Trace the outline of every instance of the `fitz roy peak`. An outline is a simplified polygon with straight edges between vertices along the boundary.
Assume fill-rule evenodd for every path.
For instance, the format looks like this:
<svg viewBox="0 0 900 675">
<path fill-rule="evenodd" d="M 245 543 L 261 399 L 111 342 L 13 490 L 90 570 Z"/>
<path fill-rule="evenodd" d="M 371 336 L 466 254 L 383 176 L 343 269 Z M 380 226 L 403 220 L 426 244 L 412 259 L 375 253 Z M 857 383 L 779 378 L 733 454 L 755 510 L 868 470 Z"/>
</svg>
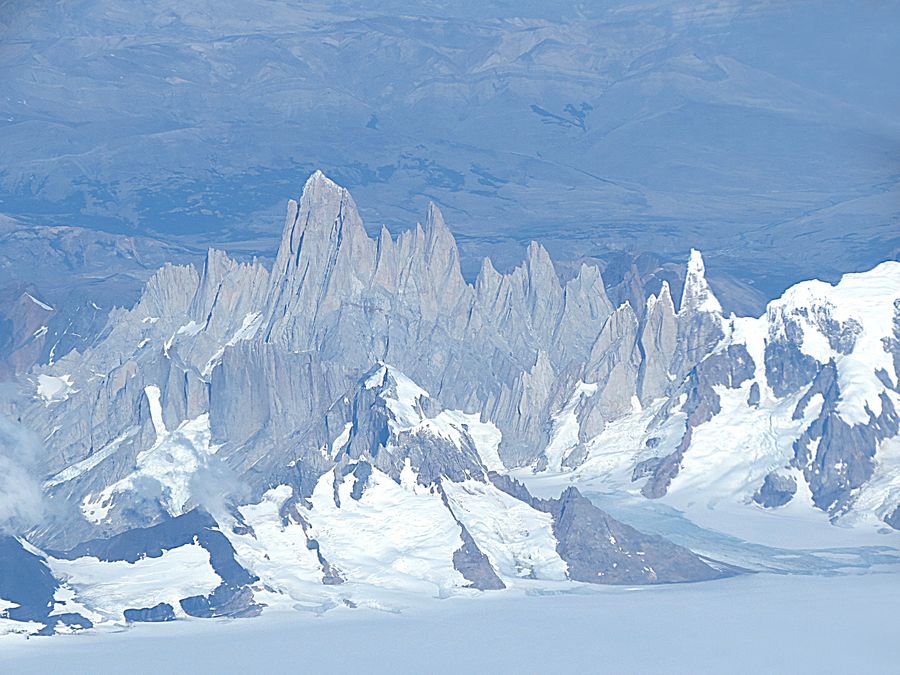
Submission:
<svg viewBox="0 0 900 675">
<path fill-rule="evenodd" d="M 260 261 L 241 263 L 210 249 L 203 266 L 166 265 L 149 280 L 134 308 L 111 311 L 105 329 L 89 344 L 27 374 L 10 414 L 45 441 L 49 456 L 43 481 L 48 515 L 38 527 L 1 540 L 0 578 L 23 578 L 34 592 L 18 601 L 8 615 L 36 633 L 110 622 L 168 620 L 184 616 L 247 616 L 274 606 L 389 606 L 405 593 L 452 595 L 513 587 L 528 580 L 625 584 L 702 581 L 740 572 L 659 537 L 643 534 L 598 509 L 573 486 L 551 500 L 534 497 L 518 479 L 533 473 L 599 480 L 645 498 L 681 503 L 698 499 L 749 509 L 806 508 L 848 525 L 900 528 L 900 476 L 891 467 L 899 452 L 900 263 L 885 263 L 867 273 L 847 275 L 837 286 L 809 281 L 790 289 L 758 318 L 726 317 L 706 278 L 701 253 L 692 251 L 678 305 L 666 281 L 640 307 L 610 302 L 598 267 L 586 263 L 563 283 L 544 247 L 532 242 L 521 265 L 504 275 L 486 259 L 473 285 L 462 277 L 456 243 L 436 205 L 430 205 L 425 223 L 394 237 L 385 229 L 370 239 L 349 193 L 318 172 L 309 177 L 299 201 L 289 201 L 281 243 L 270 270 Z M 115 578 L 114 594 L 97 580 Z"/>
</svg>

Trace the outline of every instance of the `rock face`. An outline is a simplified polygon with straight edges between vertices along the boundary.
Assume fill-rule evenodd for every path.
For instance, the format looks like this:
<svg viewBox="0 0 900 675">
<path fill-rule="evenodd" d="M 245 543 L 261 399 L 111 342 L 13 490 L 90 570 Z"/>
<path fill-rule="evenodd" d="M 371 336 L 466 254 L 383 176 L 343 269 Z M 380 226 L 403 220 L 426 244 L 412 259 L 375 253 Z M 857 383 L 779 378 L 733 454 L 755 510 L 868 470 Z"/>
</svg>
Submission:
<svg viewBox="0 0 900 675">
<path fill-rule="evenodd" d="M 92 627 L 92 622 L 77 612 L 69 612 L 56 599 L 62 584 L 54 575 L 44 555 L 15 537 L 0 534 L 0 619 L 11 619 L 31 626 L 28 630 L 42 634 L 50 634 L 58 627 L 64 627 L 68 630 Z"/>
<path fill-rule="evenodd" d="M 490 560 L 481 550 L 465 526 L 457 520 L 461 530 L 463 545 L 453 553 L 453 566 L 466 580 L 470 582 L 469 586 L 481 590 L 499 590 L 507 588 L 492 566 Z M 446 494 L 441 490 L 442 499 L 446 507 L 450 508 Z"/>
<path fill-rule="evenodd" d="M 718 578 L 728 575 L 710 566 L 688 550 L 673 544 L 660 537 L 645 535 L 613 519 L 594 505 L 574 488 L 568 488 L 558 500 L 550 500 L 542 503 L 542 508 L 553 516 L 555 534 L 558 540 L 558 552 L 569 563 L 569 578 L 580 581 L 609 583 L 613 584 L 668 583 L 698 581 Z"/>
<path fill-rule="evenodd" d="M 104 327 L 108 313 L 113 307 L 133 304 L 150 276 L 166 262 L 193 261 L 202 258 L 202 251 L 191 250 L 150 238 L 108 234 L 78 227 L 48 226 L 21 223 L 0 215 L 0 382 L 27 372 L 37 363 L 52 363 L 73 349 L 82 350 Z"/>
<path fill-rule="evenodd" d="M 45 439 L 50 451 L 44 485 L 54 515 L 28 535 L 40 547 L 70 551 L 59 559 L 90 557 L 136 565 L 154 557 L 207 556 L 212 576 L 189 594 L 128 607 L 130 620 L 158 620 L 181 615 L 232 616 L 255 612 L 268 592 L 306 603 L 310 583 L 332 603 L 357 602 L 339 590 L 350 582 L 410 585 L 415 578 L 446 594 L 457 588 L 500 589 L 520 576 L 608 583 L 653 583 L 710 579 L 723 573 L 683 548 L 639 533 L 596 509 L 575 490 L 554 501 L 534 500 L 523 486 L 497 482 L 508 468 L 586 472 L 613 437 L 621 468 L 651 499 L 707 487 L 774 509 L 803 494 L 834 517 L 869 516 L 893 524 L 900 499 L 879 477 L 876 457 L 898 434 L 900 331 L 900 264 L 889 263 L 831 286 L 813 281 L 790 290 L 758 319 L 726 317 L 705 278 L 702 256 L 692 251 L 677 309 L 667 281 L 644 303 L 638 295 L 614 307 L 597 267 L 585 264 L 563 283 L 545 249 L 532 243 L 521 266 L 503 275 L 486 259 L 474 285 L 462 278 L 456 244 L 437 207 L 431 206 L 423 227 L 370 239 L 348 192 L 316 172 L 289 206 L 280 248 L 271 269 L 210 250 L 202 266 L 165 265 L 150 278 L 133 308 L 113 310 L 102 332 L 87 345 L 18 380 L 25 394 L 6 410 Z M 371 558 L 357 558 L 350 533 L 390 531 L 403 545 L 373 536 Z M 405 547 L 418 553 L 383 577 L 371 573 L 371 560 L 390 559 Z M 494 532 L 542 533 L 538 544 L 501 539 Z M 748 477 L 739 487 L 728 482 L 737 472 Z M 279 569 L 303 569 L 287 580 Z"/>
<path fill-rule="evenodd" d="M 530 504 L 535 508 L 551 515 L 559 555 L 568 565 L 569 579 L 591 583 L 622 584 L 670 583 L 708 580 L 730 576 L 730 572 L 714 568 L 687 549 L 676 545 L 658 536 L 646 535 L 614 519 L 593 504 L 574 487 L 567 488 L 558 499 L 543 500 L 532 497 L 524 486 L 509 477 L 491 473 L 491 481 L 505 492 Z"/>
<path fill-rule="evenodd" d="M 10 606 L 4 609 L 4 615 L 8 618 L 24 621 L 32 621 L 46 618 L 52 609 L 54 594 L 59 585 L 46 563 L 40 556 L 28 550 L 15 537 L 3 536 L 0 540 L 0 564 L 2 571 L 0 578 L 0 595 Z"/>
<path fill-rule="evenodd" d="M 769 508 L 782 506 L 788 503 L 795 496 L 797 489 L 797 480 L 792 476 L 785 476 L 773 472 L 766 476 L 762 485 L 753 497 L 754 501 L 762 506 Z"/>
<path fill-rule="evenodd" d="M 56 559 L 73 560 L 92 558 L 108 563 L 121 562 L 133 564 L 141 560 L 160 558 L 165 552 L 194 544 L 202 548 L 208 556 L 210 566 L 222 582 L 207 596 L 191 596 L 180 600 L 181 607 L 187 615 L 203 617 L 224 616 L 247 616 L 258 614 L 262 608 L 254 602 L 249 586 L 259 580 L 237 562 L 234 549 L 228 539 L 219 531 L 217 523 L 209 514 L 199 509 L 150 527 L 133 529 L 110 538 L 87 541 L 66 552 L 52 554 Z M 147 608 L 127 608 L 123 617 L 129 621 L 161 621 L 175 618 L 173 608 L 166 602 Z"/>
<path fill-rule="evenodd" d="M 136 609 L 128 609 L 124 611 L 124 618 L 129 622 L 162 622 L 175 620 L 175 615 L 172 606 L 167 603 L 159 603 L 152 607 Z"/>
<path fill-rule="evenodd" d="M 259 263 L 239 264 L 211 250 L 202 268 L 166 265 L 149 281 L 134 309 L 114 311 L 103 334 L 83 353 L 73 353 L 43 371 L 46 377 L 69 377 L 78 395 L 20 411 L 30 426 L 50 431 L 57 426 L 47 485 L 50 494 L 84 513 L 84 502 L 103 503 L 103 524 L 47 529 L 43 542 L 62 549 L 82 539 L 157 522 L 172 505 L 153 496 L 136 511 L 123 494 L 159 481 L 146 471 L 134 472 L 154 444 L 161 445 L 183 425 L 208 425 L 208 447 L 216 446 L 215 459 L 259 495 L 276 476 L 307 494 L 332 460 L 319 451 L 347 424 L 353 425 L 348 447 L 352 458 L 369 451 L 385 420 L 353 420 L 354 410 L 368 411 L 374 393 L 358 387 L 362 377 L 379 363 L 389 363 L 447 408 L 491 422 L 499 431 L 498 461 L 513 467 L 540 459 L 548 433 L 547 421 L 578 381 L 600 381 L 598 393 L 579 412 L 592 430 L 630 409 L 641 362 L 633 347 L 639 320 L 627 305 L 613 311 L 597 268 L 585 265 L 570 282 L 562 285 L 544 248 L 532 244 L 521 267 L 501 275 L 487 261 L 474 286 L 466 284 L 460 272 L 457 247 L 436 206 L 430 209 L 425 224 L 394 239 L 385 230 L 376 242 L 367 237 L 350 194 L 317 172 L 309 179 L 298 202 L 290 202 L 282 242 L 271 273 Z M 452 468 L 431 440 L 409 433 L 395 446 L 410 454 L 423 481 L 446 473 L 457 479 L 476 470 L 472 454 Z M 158 388 L 161 425 L 154 425 L 148 387 Z M 384 451 L 375 462 L 394 462 L 388 472 L 397 477 L 403 457 Z M 167 491 L 165 486 L 141 491 L 141 495 Z M 211 458 L 199 456 L 192 461 L 203 466 Z"/>
</svg>

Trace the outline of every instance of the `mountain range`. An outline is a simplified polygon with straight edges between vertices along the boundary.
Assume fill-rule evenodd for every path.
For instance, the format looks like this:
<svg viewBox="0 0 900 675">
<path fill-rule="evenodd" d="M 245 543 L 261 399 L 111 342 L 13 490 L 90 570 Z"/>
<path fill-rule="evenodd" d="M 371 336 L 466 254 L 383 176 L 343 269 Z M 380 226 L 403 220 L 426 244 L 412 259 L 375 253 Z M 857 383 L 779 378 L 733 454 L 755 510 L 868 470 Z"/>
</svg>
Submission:
<svg viewBox="0 0 900 675">
<path fill-rule="evenodd" d="M 884 262 L 868 272 L 847 274 L 836 284 L 810 280 L 791 287 L 755 318 L 726 314 L 708 282 L 701 253 L 692 250 L 677 290 L 662 275 L 637 292 L 611 291 L 599 267 L 586 262 L 562 277 L 544 247 L 532 241 L 520 265 L 502 273 L 486 258 L 472 283 L 462 273 L 458 246 L 437 205 L 430 205 L 424 224 L 394 236 L 386 228 L 371 238 L 348 191 L 316 171 L 289 205 L 275 261 L 237 259 L 213 249 L 197 264 L 165 264 L 149 277 L 135 270 L 135 301 L 98 314 L 80 340 L 45 342 L 10 372 L 0 459 L 24 475 L 19 496 L 0 503 L 0 630 L 50 633 L 127 622 L 215 616 L 248 616 L 277 607 L 319 611 L 340 607 L 396 608 L 411 594 L 445 597 L 524 587 L 535 581 L 627 585 L 707 581 L 749 571 L 650 533 L 642 533 L 596 506 L 577 486 L 586 479 L 646 500 L 675 504 L 701 502 L 709 509 L 806 514 L 845 527 L 891 532 L 900 526 L 900 262 Z M 29 293 L 9 335 L 39 332 L 51 305 Z M 536 496 L 529 485 L 534 476 L 557 476 L 570 485 L 551 497 Z M 191 259 L 191 250 L 158 251 L 139 242 L 157 258 Z"/>
</svg>

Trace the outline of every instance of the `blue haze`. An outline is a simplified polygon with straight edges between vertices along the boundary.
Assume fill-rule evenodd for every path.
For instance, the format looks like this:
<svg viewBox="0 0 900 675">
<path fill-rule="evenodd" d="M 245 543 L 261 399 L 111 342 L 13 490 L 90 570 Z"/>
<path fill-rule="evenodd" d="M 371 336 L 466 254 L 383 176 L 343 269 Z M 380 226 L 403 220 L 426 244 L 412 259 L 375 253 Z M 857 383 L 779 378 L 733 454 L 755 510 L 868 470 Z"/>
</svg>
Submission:
<svg viewBox="0 0 900 675">
<path fill-rule="evenodd" d="M 895 77 L 900 55 L 900 4 L 893 2 L 555 2 L 349 2 L 327 3 L 84 0 L 65 2 L 0 2 L 0 212 L 33 223 L 74 225 L 163 236 L 173 242 L 273 254 L 285 204 L 310 172 L 319 167 L 352 191 L 370 228 L 404 229 L 422 217 L 428 200 L 437 201 L 462 245 L 467 274 L 473 275 L 481 255 L 492 255 L 500 268 L 516 263 L 527 240 L 537 237 L 559 258 L 608 255 L 610 250 L 653 251 L 663 260 L 683 260 L 692 245 L 705 251 L 710 275 L 753 285 L 749 307 L 801 278 L 831 278 L 897 256 L 900 245 L 900 78 Z"/>
</svg>

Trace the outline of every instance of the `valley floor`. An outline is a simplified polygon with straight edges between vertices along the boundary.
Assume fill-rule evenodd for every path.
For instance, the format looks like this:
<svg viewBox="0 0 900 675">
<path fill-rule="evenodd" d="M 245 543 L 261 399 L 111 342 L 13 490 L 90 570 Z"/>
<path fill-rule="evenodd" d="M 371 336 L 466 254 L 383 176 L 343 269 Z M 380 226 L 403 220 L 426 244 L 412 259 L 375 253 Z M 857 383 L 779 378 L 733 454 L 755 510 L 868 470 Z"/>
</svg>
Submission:
<svg viewBox="0 0 900 675">
<path fill-rule="evenodd" d="M 389 672 L 591 672 L 691 673 L 704 672 L 755 673 L 882 673 L 894 671 L 900 658 L 900 648 L 895 635 L 896 610 L 900 605 L 900 571 L 835 576 L 749 575 L 711 583 L 639 588 L 579 588 L 574 592 L 543 583 L 526 592 L 486 594 L 482 597 L 427 601 L 398 614 L 343 609 L 316 616 L 293 613 L 268 614 L 256 619 L 145 624 L 119 634 L 97 633 L 4 642 L 0 651 L 0 669 L 18 673 L 130 673 Z"/>
</svg>

